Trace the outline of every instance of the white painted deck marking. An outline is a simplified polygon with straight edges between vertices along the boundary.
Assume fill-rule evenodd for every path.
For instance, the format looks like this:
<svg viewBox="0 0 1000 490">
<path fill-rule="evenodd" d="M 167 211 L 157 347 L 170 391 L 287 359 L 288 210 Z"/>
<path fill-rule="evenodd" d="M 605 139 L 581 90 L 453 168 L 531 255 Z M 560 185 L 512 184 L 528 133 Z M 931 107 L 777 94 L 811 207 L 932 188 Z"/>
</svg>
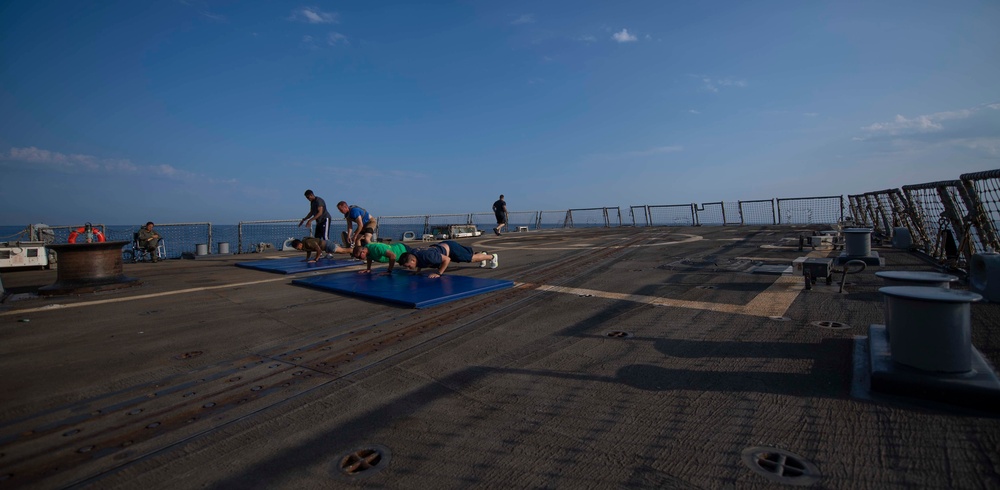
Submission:
<svg viewBox="0 0 1000 490">
<path fill-rule="evenodd" d="M 773 284 L 745 305 L 671 299 L 652 296 L 610 292 L 579 288 L 571 288 L 559 286 L 540 285 L 537 289 L 545 291 L 577 295 L 588 295 L 601 298 L 636 302 L 660 306 L 668 306 L 763 317 L 782 316 L 803 288 L 803 281 L 800 277 L 792 276 L 780 276 Z"/>
<path fill-rule="evenodd" d="M 804 282 L 801 276 L 783 276 L 778 277 L 776 281 L 764 291 L 754 297 L 751 301 L 744 305 L 670 299 L 652 296 L 610 292 L 579 288 L 570 288 L 557 286 L 539 285 L 538 290 L 578 295 L 588 295 L 601 298 L 636 302 L 661 306 L 669 306 L 718 312 L 739 314 L 762 317 L 783 316 L 792 303 L 804 288 Z M 822 257 L 826 254 L 821 251 L 812 251 L 805 255 L 811 257 Z"/>
<path fill-rule="evenodd" d="M 222 285 L 201 287 L 195 288 L 142 295 L 107 299 L 60 305 L 58 304 L 52 304 L 40 307 L 21 310 L 16 310 L 4 312 L 0 312 L 0 316 L 6 316 L 19 315 L 55 309 L 76 308 L 81 307 L 123 302 L 196 292 L 237 287 L 283 281 L 288 281 L 292 278 L 284 277 L 254 281 Z"/>
<path fill-rule="evenodd" d="M 745 305 L 678 300 L 649 296 L 556 286 L 538 285 L 539 290 L 569 294 L 582 295 L 650 304 L 765 317 L 776 316 L 782 317 L 804 286 L 800 276 L 780 276 L 773 284 Z M 61 305 L 51 304 L 35 308 L 0 312 L 0 317 L 7 316 L 21 315 L 54 309 L 73 308 L 123 302 L 204 291 L 230 288 L 291 280 L 287 276 L 271 279 L 202 287 L 125 297 L 107 299 Z M 687 235 L 687 239 L 682 241 L 645 245 L 650 246 L 667 245 L 702 240 L 700 235 Z M 810 257 L 823 257 L 824 251 L 812 251 L 806 255 Z M 519 287 L 526 284 L 517 282 L 514 286 Z M 344 268 L 350 270 L 360 266 Z"/>
</svg>

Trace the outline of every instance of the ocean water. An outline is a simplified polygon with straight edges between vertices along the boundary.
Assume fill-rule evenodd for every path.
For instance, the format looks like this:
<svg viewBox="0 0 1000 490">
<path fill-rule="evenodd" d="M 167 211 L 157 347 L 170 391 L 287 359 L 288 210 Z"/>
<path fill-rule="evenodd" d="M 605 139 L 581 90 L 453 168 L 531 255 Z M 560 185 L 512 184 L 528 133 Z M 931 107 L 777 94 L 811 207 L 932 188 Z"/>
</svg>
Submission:
<svg viewBox="0 0 1000 490">
<path fill-rule="evenodd" d="M 199 244 L 207 244 L 210 253 L 217 253 L 219 241 L 230 243 L 230 253 L 236 253 L 238 241 L 238 225 L 211 225 L 211 237 L 208 224 L 191 225 L 187 224 L 165 224 L 156 226 L 155 229 L 163 238 L 168 258 L 179 258 L 185 253 L 195 253 Z M 141 228 L 136 225 L 103 225 L 103 232 L 107 241 L 126 241 L 130 243 L 123 247 L 123 252 L 130 251 L 134 233 Z M 27 225 L 0 225 L 0 242 L 29 241 Z M 68 243 L 69 234 L 77 228 L 57 226 L 52 228 L 54 235 L 53 243 Z"/>
<path fill-rule="evenodd" d="M 263 223 L 243 223 L 242 228 L 238 225 L 194 224 L 156 224 L 155 229 L 163 238 L 168 258 L 179 258 L 186 254 L 195 254 L 199 245 L 205 245 L 209 254 L 218 253 L 220 243 L 228 243 L 230 253 L 253 253 L 267 249 L 280 250 L 287 239 L 312 236 L 313 230 L 297 226 L 298 219 Z M 465 224 L 468 215 L 433 219 L 422 217 L 391 217 L 379 223 L 378 238 L 400 241 L 406 232 L 412 232 L 418 239 L 424 234 L 432 233 L 434 227 L 449 224 Z M 103 232 L 107 241 L 127 241 L 122 253 L 130 251 L 133 234 L 141 228 L 137 225 L 103 225 Z M 27 225 L 0 225 L 0 242 L 29 241 Z M 535 229 L 561 228 L 564 224 L 560 221 L 537 223 L 533 218 L 515 219 L 511 218 L 507 231 L 523 226 Z M 77 227 L 63 226 L 53 226 L 54 238 L 53 243 L 68 243 L 69 234 Z M 487 235 L 491 235 L 496 222 L 480 220 L 477 215 L 475 221 L 478 229 Z M 346 229 L 343 222 L 335 221 L 331 224 L 330 235 L 332 240 L 340 241 L 340 233 Z M 603 222 L 581 220 L 574 223 L 574 227 L 586 227 L 603 226 Z"/>
</svg>

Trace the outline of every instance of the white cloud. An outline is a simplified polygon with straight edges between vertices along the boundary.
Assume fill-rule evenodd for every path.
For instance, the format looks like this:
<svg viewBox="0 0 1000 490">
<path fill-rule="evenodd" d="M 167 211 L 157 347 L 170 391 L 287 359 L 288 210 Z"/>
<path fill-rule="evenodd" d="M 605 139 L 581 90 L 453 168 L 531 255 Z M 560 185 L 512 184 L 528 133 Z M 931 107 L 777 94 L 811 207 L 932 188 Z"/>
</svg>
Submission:
<svg viewBox="0 0 1000 490">
<path fill-rule="evenodd" d="M 913 130 L 922 131 L 926 131 L 941 130 L 943 126 L 933 121 L 931 116 L 923 115 L 910 119 L 898 114 L 892 122 L 876 123 L 861 129 L 871 132 L 883 132 L 894 135 Z"/>
<path fill-rule="evenodd" d="M 944 121 L 955 121 L 967 119 L 977 115 L 983 110 L 1000 110 L 1000 104 L 991 104 L 973 108 L 942 112 L 926 115 L 920 115 L 910 118 L 898 114 L 891 122 L 877 122 L 861 128 L 869 134 L 894 136 L 907 134 L 939 132 L 945 129 Z"/>
<path fill-rule="evenodd" d="M 1000 137 L 996 137 L 992 138 L 978 138 L 958 139 L 953 141 L 954 145 L 984 152 L 995 157 L 1000 157 Z"/>
<path fill-rule="evenodd" d="M 747 82 L 743 80 L 727 78 L 718 79 L 705 75 L 690 75 L 700 79 L 702 86 L 702 90 L 714 93 L 718 93 L 720 91 L 720 87 L 732 87 L 743 88 L 747 86 Z"/>
<path fill-rule="evenodd" d="M 585 35 L 578 37 L 576 40 L 589 43 L 592 43 L 597 41 L 596 37 L 592 35 Z"/>
<path fill-rule="evenodd" d="M 692 114 L 701 114 L 701 112 L 693 109 L 690 109 L 688 112 Z"/>
<path fill-rule="evenodd" d="M 346 44 L 350 44 L 346 36 L 342 34 L 335 32 L 331 32 L 328 36 L 328 41 L 327 39 L 329 45 Z"/>
<path fill-rule="evenodd" d="M 25 148 L 11 148 L 5 160 L 17 161 L 31 163 L 54 166 L 65 169 L 74 169 L 81 168 L 87 170 L 96 170 L 100 169 L 102 165 L 95 157 L 87 155 L 75 154 L 68 155 L 34 147 L 29 147 Z"/>
<path fill-rule="evenodd" d="M 534 14 L 523 14 L 510 23 L 513 25 L 531 24 L 536 22 Z"/>
<path fill-rule="evenodd" d="M 614 33 L 612 37 L 616 42 L 623 43 L 630 42 L 634 42 L 638 40 L 636 36 L 629 33 L 624 27 L 622 31 Z"/>
<path fill-rule="evenodd" d="M 83 172 L 98 172 L 120 174 L 150 173 L 176 180 L 205 180 L 202 176 L 164 164 L 148 166 L 137 165 L 126 159 L 113 159 L 99 158 L 91 155 L 73 154 L 68 155 L 31 146 L 23 148 L 12 147 L 6 155 L 0 153 L 0 161 L 29 163 L 44 167 L 46 171 L 59 171 L 68 173 Z"/>
<path fill-rule="evenodd" d="M 338 14 L 325 12 L 313 7 L 301 7 L 293 11 L 289 19 L 295 21 L 304 22 L 312 24 L 330 24 L 338 22 Z"/>
<path fill-rule="evenodd" d="M 878 150 L 896 152 L 906 151 L 911 154 L 938 154 L 945 151 L 962 152 L 963 158 L 985 157 L 994 158 L 1000 156 L 1000 104 L 993 103 L 971 108 L 909 117 L 898 115 L 890 121 L 878 122 L 862 127 L 863 135 L 852 138 Z"/>
</svg>

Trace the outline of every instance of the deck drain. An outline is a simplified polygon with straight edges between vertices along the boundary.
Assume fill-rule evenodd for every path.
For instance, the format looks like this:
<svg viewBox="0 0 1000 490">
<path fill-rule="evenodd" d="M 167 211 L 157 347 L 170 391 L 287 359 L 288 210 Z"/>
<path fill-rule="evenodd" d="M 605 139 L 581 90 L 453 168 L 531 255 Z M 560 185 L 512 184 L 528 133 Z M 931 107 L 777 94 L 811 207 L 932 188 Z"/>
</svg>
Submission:
<svg viewBox="0 0 1000 490">
<path fill-rule="evenodd" d="M 821 475 L 815 466 L 801 457 L 785 450 L 768 447 L 752 447 L 742 451 L 742 460 L 750 469 L 773 482 L 785 484 L 805 486 L 810 485 L 818 481 Z"/>
<path fill-rule="evenodd" d="M 701 286 L 697 286 L 697 288 L 701 289 L 710 290 L 714 290 L 718 288 L 717 286 L 707 285 L 703 285 Z"/>
<path fill-rule="evenodd" d="M 614 338 L 626 338 L 631 337 L 632 334 L 627 332 L 621 331 L 612 331 L 605 334 L 609 337 Z"/>
<path fill-rule="evenodd" d="M 332 474 L 342 479 L 354 480 L 354 479 L 367 477 L 377 473 L 388 466 L 391 457 L 391 453 L 388 448 L 380 445 L 374 445 L 364 448 L 354 449 L 338 458 L 334 465 Z"/>
<path fill-rule="evenodd" d="M 190 352 L 186 352 L 176 356 L 174 356 L 174 359 L 179 360 L 183 360 L 192 358 L 197 357 L 204 353 L 201 351 L 192 351 Z"/>
<path fill-rule="evenodd" d="M 850 325 L 844 323 L 833 321 L 815 321 L 810 324 L 821 328 L 839 330 L 847 329 L 851 328 Z"/>
</svg>

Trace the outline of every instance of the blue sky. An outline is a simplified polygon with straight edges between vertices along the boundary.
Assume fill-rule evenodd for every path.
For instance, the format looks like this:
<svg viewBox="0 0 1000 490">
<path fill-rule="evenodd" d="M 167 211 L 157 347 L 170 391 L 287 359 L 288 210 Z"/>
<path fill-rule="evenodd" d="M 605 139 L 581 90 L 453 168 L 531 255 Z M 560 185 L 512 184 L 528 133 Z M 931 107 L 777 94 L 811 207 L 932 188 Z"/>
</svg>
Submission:
<svg viewBox="0 0 1000 490">
<path fill-rule="evenodd" d="M 162 0 L 158 1 L 35 1 L 0 3 L 0 224 L 105 222 L 114 224 L 204 221 L 227 225 L 242 220 L 301 218 L 309 208 L 301 193 L 309 187 L 332 205 L 342 199 L 383 215 L 486 211 L 501 192 L 513 211 L 850 194 L 958 177 L 961 173 L 1000 167 L 1000 1 L 752 1 L 477 1 L 451 2 Z"/>
</svg>

